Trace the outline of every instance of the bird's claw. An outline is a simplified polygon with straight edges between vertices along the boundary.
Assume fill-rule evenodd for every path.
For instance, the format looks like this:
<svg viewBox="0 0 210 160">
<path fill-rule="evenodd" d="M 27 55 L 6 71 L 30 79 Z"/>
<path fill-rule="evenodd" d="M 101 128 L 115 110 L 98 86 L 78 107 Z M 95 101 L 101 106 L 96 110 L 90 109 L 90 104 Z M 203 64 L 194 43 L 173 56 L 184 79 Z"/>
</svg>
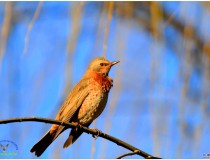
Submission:
<svg viewBox="0 0 210 160">
<path fill-rule="evenodd" d="M 82 125 L 81 124 L 77 122 L 74 122 L 72 123 L 76 125 L 75 131 L 78 132 L 82 127 Z"/>
<path fill-rule="evenodd" d="M 98 138 L 101 133 L 102 135 L 102 131 L 99 130 L 95 128 L 92 130 L 95 130 L 97 133 L 97 135 L 92 135 L 93 138 L 96 139 Z"/>
</svg>

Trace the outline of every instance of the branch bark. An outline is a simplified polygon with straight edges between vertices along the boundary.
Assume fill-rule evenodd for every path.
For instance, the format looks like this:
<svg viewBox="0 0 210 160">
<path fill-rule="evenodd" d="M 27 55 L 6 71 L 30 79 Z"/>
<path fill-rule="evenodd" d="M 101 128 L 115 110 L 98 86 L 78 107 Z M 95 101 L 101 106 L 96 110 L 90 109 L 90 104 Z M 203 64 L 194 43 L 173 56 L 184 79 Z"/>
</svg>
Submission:
<svg viewBox="0 0 210 160">
<path fill-rule="evenodd" d="M 123 147 L 147 159 L 160 159 L 159 157 L 155 157 L 133 146 L 121 140 L 109 135 L 102 132 L 98 132 L 96 129 L 92 129 L 82 126 L 81 125 L 81 129 L 85 132 L 89 134 L 95 135 L 96 136 L 101 137 L 110 141 L 117 144 L 118 145 Z M 52 124 L 56 124 L 65 126 L 71 128 L 76 128 L 77 126 L 76 124 L 68 123 L 55 120 L 45 118 L 31 117 L 27 117 L 25 118 L 14 118 L 10 119 L 0 120 L 0 124 L 4 124 L 18 122 L 24 122 L 28 121 L 41 122 Z"/>
</svg>

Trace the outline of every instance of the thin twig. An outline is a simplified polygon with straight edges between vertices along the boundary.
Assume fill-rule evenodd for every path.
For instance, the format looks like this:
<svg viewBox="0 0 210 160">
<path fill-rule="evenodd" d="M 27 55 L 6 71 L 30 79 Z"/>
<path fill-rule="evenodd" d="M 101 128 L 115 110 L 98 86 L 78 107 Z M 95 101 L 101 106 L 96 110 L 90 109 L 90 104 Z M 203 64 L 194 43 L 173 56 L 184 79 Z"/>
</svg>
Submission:
<svg viewBox="0 0 210 160">
<path fill-rule="evenodd" d="M 117 159 L 122 159 L 124 157 L 133 155 L 138 154 L 134 152 L 130 152 L 125 154 L 124 154 L 116 158 Z"/>
<path fill-rule="evenodd" d="M 9 32 L 11 27 L 12 15 L 13 2 L 6 2 L 5 8 L 5 12 L 4 15 L 5 13 L 3 24 L 1 28 L 3 29 L 1 29 L 0 42 L 0 65 L 2 62 L 3 56 L 6 49 L 6 43 L 8 38 Z"/>
<path fill-rule="evenodd" d="M 33 26 L 40 12 L 42 4 L 43 4 L 43 1 L 40 1 L 38 4 L 38 5 L 32 19 L 29 24 L 28 27 L 25 39 L 25 43 L 24 48 L 23 55 L 27 53 L 28 49 L 28 46 L 30 34 Z"/>
<path fill-rule="evenodd" d="M 81 125 L 81 129 L 85 132 L 89 134 L 96 135 L 103 138 L 113 142 L 120 146 L 137 153 L 135 154 L 137 154 L 145 158 L 154 159 L 158 158 L 159 157 L 155 157 L 127 143 L 121 140 L 109 135 L 102 132 L 98 132 L 96 129 L 92 129 L 82 126 Z M 53 124 L 56 124 L 64 126 L 71 128 L 75 128 L 78 126 L 75 124 L 70 123 L 54 120 L 45 118 L 31 117 L 27 117 L 25 118 L 17 118 L 2 120 L 0 120 L 0 124 L 4 124 L 17 122 L 32 121 L 37 122 L 41 122 Z"/>
<path fill-rule="evenodd" d="M 127 153 L 120 156 L 115 159 L 120 159 L 124 157 L 134 155 L 138 153 L 139 151 L 140 150 L 135 150 L 137 151 Z"/>
<path fill-rule="evenodd" d="M 110 29 L 110 23 L 112 18 L 112 14 L 114 6 L 114 2 L 112 1 L 110 1 L 108 5 L 108 20 L 105 30 L 105 34 L 103 48 L 103 56 L 106 57 L 107 47 L 108 37 Z"/>
</svg>

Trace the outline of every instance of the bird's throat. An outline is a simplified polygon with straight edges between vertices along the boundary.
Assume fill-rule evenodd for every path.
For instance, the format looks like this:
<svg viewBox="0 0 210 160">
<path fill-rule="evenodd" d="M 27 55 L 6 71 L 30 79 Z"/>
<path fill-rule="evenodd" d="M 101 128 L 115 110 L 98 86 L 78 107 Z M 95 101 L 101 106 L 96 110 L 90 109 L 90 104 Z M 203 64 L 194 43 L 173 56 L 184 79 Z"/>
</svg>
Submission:
<svg viewBox="0 0 210 160">
<path fill-rule="evenodd" d="M 103 74 L 95 72 L 95 73 L 92 74 L 93 79 L 94 77 L 95 82 L 96 82 L 100 85 L 101 85 L 103 92 L 109 92 L 109 91 L 113 85 L 113 81 L 110 77 L 106 76 L 103 75 Z"/>
</svg>

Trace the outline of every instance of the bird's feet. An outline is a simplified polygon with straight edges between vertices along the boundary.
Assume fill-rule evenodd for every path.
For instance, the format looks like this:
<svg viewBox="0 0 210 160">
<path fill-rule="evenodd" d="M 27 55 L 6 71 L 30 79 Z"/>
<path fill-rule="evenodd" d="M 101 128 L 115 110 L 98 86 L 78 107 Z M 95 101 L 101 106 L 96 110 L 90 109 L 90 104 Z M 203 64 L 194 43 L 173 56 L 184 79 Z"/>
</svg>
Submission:
<svg viewBox="0 0 210 160">
<path fill-rule="evenodd" d="M 92 135 L 93 138 L 96 139 L 98 138 L 101 133 L 102 135 L 102 131 L 99 130 L 95 128 L 92 130 L 95 130 L 97 133 L 97 135 Z"/>
<path fill-rule="evenodd" d="M 81 131 L 82 125 L 80 123 L 76 122 L 71 122 L 76 125 L 75 131 L 78 132 L 80 129 Z"/>
</svg>

